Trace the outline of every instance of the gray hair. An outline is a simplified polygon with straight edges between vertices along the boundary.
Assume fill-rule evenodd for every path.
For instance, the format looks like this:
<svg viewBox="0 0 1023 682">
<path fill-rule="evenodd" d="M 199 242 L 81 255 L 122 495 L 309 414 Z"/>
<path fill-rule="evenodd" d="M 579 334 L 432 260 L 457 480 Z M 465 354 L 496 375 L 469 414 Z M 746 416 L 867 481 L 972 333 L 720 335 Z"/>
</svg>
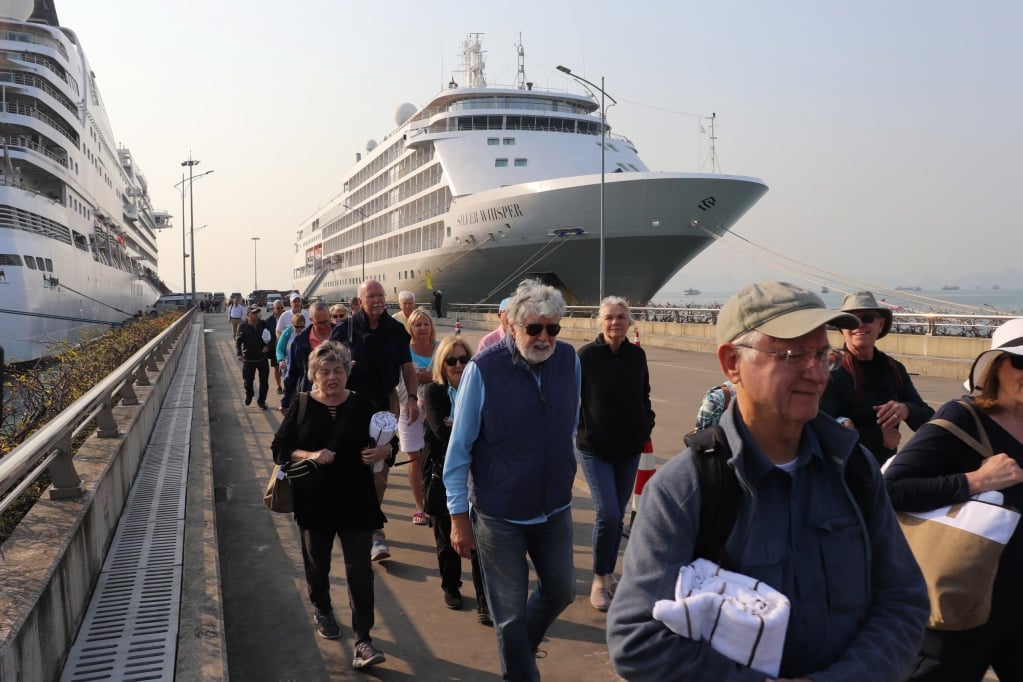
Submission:
<svg viewBox="0 0 1023 682">
<path fill-rule="evenodd" d="M 522 324 L 528 317 L 545 317 L 558 320 L 563 317 L 566 311 L 566 304 L 560 291 L 552 286 L 544 284 L 539 279 L 530 279 L 520 282 L 507 310 L 507 318 L 510 324 Z"/>
<path fill-rule="evenodd" d="M 631 324 L 632 316 L 630 306 L 628 300 L 622 297 L 613 295 L 605 297 L 599 304 L 598 318 L 602 318 L 603 314 L 606 309 L 617 305 L 623 307 Z"/>
<path fill-rule="evenodd" d="M 351 355 L 347 347 L 339 342 L 323 341 L 309 354 L 307 375 L 310 382 L 315 383 L 315 376 L 318 370 L 327 362 L 339 362 L 348 376 L 350 373 L 352 360 Z"/>
<path fill-rule="evenodd" d="M 748 330 L 730 342 L 731 345 L 736 347 L 737 353 L 741 356 L 747 357 L 754 352 L 751 347 L 757 346 L 761 340 L 768 337 L 758 330 Z"/>
<path fill-rule="evenodd" d="M 325 302 L 321 301 L 317 301 L 313 303 L 309 306 L 310 318 L 312 313 L 318 311 L 325 311 L 329 313 L 329 306 Z"/>
<path fill-rule="evenodd" d="M 415 300 L 415 297 L 413 292 L 407 290 L 403 290 L 398 293 L 398 301 L 400 302 L 406 300 L 412 301 L 414 304 Z"/>
</svg>

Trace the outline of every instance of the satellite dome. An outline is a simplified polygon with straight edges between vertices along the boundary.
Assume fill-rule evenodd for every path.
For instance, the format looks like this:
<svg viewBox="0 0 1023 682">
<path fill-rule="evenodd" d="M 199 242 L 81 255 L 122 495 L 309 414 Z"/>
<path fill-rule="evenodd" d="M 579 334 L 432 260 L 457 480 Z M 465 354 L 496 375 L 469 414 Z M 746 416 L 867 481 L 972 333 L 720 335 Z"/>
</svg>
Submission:
<svg viewBox="0 0 1023 682">
<path fill-rule="evenodd" d="M 0 0 L 0 17 L 23 22 L 28 20 L 32 13 L 34 8 L 34 0 Z"/>
<path fill-rule="evenodd" d="M 378 144 L 376 140 L 372 139 L 371 139 L 366 142 L 366 148 L 367 152 L 369 152 L 373 150 L 377 145 Z"/>
<path fill-rule="evenodd" d="M 415 113 L 418 107 L 410 103 L 404 103 L 399 105 L 395 112 L 395 121 L 396 125 L 400 126 L 407 122 Z"/>
</svg>

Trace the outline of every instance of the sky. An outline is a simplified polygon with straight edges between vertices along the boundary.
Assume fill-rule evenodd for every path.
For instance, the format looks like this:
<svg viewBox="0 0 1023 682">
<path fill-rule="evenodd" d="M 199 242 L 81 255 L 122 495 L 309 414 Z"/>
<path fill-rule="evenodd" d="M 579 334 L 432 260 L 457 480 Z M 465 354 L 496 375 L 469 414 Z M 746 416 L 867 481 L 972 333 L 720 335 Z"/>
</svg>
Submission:
<svg viewBox="0 0 1023 682">
<path fill-rule="evenodd" d="M 541 86 L 582 93 L 582 88 L 554 68 L 561 63 L 593 82 L 605 77 L 605 90 L 620 102 L 607 112 L 613 131 L 630 138 L 653 171 L 708 171 L 708 135 L 700 133 L 700 117 L 716 113 L 717 156 L 722 173 L 762 178 L 771 189 L 732 230 L 761 247 L 828 272 L 884 285 L 937 287 L 948 282 L 1023 288 L 1023 190 L 1019 187 L 1023 162 L 1023 4 L 1017 1 L 867 0 L 857 3 L 808 1 L 680 3 L 676 0 L 493 3 L 321 0 L 273 3 L 262 0 L 54 0 L 61 23 L 77 33 L 97 78 L 117 142 L 131 149 L 148 180 L 154 206 L 170 211 L 175 227 L 160 233 L 160 274 L 174 291 L 182 288 L 181 161 L 199 159 L 195 172 L 215 171 L 193 183 L 197 289 L 228 292 L 290 287 L 296 230 L 313 212 L 341 190 L 341 179 L 370 139 L 380 140 L 395 128 L 394 112 L 402 102 L 423 105 L 457 73 L 461 41 L 470 33 L 482 33 L 488 83 L 510 86 L 516 75 L 516 47 L 521 33 L 527 79 Z M 791 263 L 781 269 L 736 248 L 746 242 L 730 238 L 710 246 L 665 287 L 730 288 L 760 279 L 796 279 Z"/>
</svg>

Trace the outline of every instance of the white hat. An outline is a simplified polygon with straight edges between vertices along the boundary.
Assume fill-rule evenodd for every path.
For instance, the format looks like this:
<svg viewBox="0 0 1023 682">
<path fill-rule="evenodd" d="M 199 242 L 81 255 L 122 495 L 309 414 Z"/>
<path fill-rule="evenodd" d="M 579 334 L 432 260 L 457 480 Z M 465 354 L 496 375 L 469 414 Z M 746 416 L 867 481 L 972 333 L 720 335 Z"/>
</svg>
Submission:
<svg viewBox="0 0 1023 682">
<path fill-rule="evenodd" d="M 301 295 L 296 292 L 291 293 L 288 300 L 293 301 L 297 299 L 301 299 Z"/>
<path fill-rule="evenodd" d="M 1016 318 L 1006 322 L 997 328 L 993 334 L 991 349 L 985 351 L 978 355 L 972 366 L 967 380 L 964 385 L 968 391 L 976 391 L 982 389 L 981 383 L 995 359 L 1002 353 L 1017 355 L 1023 355 L 1023 318 Z"/>
</svg>

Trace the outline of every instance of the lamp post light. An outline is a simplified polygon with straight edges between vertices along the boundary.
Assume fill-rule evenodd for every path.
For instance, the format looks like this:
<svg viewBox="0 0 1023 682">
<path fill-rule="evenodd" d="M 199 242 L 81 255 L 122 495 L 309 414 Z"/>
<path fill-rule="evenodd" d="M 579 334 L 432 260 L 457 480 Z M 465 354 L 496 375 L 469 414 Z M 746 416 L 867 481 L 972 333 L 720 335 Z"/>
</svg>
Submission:
<svg viewBox="0 0 1023 682">
<path fill-rule="evenodd" d="M 258 291 L 258 284 L 257 253 L 257 243 L 260 239 L 260 237 L 250 237 L 253 242 L 254 254 L 254 291 Z"/>
<path fill-rule="evenodd" d="M 179 190 L 181 194 L 182 206 L 182 241 L 183 293 L 188 293 L 188 283 L 186 269 L 187 260 L 190 256 L 187 252 L 185 238 L 185 196 L 186 188 L 185 183 L 188 182 L 188 191 L 191 192 L 193 181 L 213 173 L 215 170 L 210 170 L 198 175 L 192 176 L 190 167 L 189 177 L 186 177 L 183 172 L 181 182 L 175 184 L 174 188 Z M 194 304 L 195 279 L 194 272 L 194 262 L 193 260 L 192 278 L 193 306 Z M 182 165 L 189 165 L 191 160 L 182 163 Z M 200 161 L 195 161 L 190 165 L 196 165 Z M 191 250 L 194 251 L 194 239 Z"/>
<path fill-rule="evenodd" d="M 189 208 L 190 214 L 189 221 L 190 225 L 189 246 L 192 256 L 190 265 L 191 267 L 191 307 L 195 306 L 196 287 L 195 274 L 195 261 L 196 261 L 194 245 L 194 193 L 192 190 L 192 184 L 194 180 L 193 173 L 193 167 L 199 164 L 200 160 L 193 160 L 190 155 L 189 159 L 181 163 L 182 166 L 187 166 L 189 170 Z"/>
<path fill-rule="evenodd" d="M 366 261 L 365 240 L 365 221 L 366 215 L 362 209 L 354 207 L 352 207 L 345 203 L 341 204 L 346 209 L 357 212 L 360 216 L 361 228 L 361 232 L 362 268 L 362 281 L 365 281 L 366 277 L 365 268 Z"/>
<path fill-rule="evenodd" d="M 598 292 L 598 303 L 603 300 L 605 291 L 605 246 L 604 223 L 605 197 L 605 159 L 606 151 L 605 142 L 606 118 L 605 97 L 611 100 L 612 105 L 617 104 L 616 100 L 604 91 L 604 79 L 602 75 L 600 86 L 574 73 L 567 66 L 559 65 L 556 68 L 582 84 L 591 86 L 599 91 L 601 96 L 600 105 L 601 129 L 600 128 L 601 164 L 600 189 L 599 224 L 599 269 Z"/>
</svg>

